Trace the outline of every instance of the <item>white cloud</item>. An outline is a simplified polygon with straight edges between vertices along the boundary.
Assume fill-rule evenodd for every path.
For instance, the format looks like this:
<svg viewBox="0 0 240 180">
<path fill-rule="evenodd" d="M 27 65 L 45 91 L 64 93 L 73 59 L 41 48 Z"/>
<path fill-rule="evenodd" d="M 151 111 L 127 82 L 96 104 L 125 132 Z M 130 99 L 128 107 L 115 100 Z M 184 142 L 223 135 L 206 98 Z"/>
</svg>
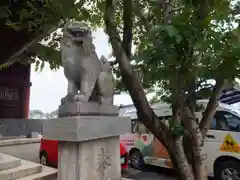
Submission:
<svg viewBox="0 0 240 180">
<path fill-rule="evenodd" d="M 36 109 L 40 110 L 44 112 L 50 112 L 58 108 L 61 98 L 66 95 L 67 86 L 67 82 L 65 78 L 63 73 L 63 69 L 61 68 L 57 71 L 51 71 L 49 66 L 47 64 L 41 72 L 34 72 L 34 65 L 32 65 L 31 78 L 32 85 L 31 89 L 30 100 L 30 110 Z M 97 31 L 93 32 L 94 42 L 98 56 L 104 55 L 104 56 L 108 57 L 111 52 L 111 48 L 108 43 L 108 38 L 102 29 L 97 29 Z M 115 96 L 114 100 L 114 104 L 118 105 L 123 104 L 130 104 L 132 103 L 131 99 L 129 95 L 123 94 L 125 95 L 119 95 Z"/>
</svg>

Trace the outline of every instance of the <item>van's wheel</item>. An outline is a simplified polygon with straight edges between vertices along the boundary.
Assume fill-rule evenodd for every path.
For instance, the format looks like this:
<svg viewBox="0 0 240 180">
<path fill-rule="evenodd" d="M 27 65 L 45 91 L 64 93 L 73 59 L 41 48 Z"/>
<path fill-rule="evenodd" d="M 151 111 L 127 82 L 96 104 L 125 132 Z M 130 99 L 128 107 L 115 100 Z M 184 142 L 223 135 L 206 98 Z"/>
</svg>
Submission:
<svg viewBox="0 0 240 180">
<path fill-rule="evenodd" d="M 40 154 L 40 164 L 47 166 L 48 164 L 48 158 L 47 154 L 43 152 L 43 153 Z"/>
<path fill-rule="evenodd" d="M 240 180 L 240 166 L 239 166 L 240 164 L 234 161 L 225 161 L 220 163 L 216 166 L 216 167 L 214 171 L 214 175 L 216 180 Z"/>
<path fill-rule="evenodd" d="M 140 170 L 142 169 L 144 165 L 144 161 L 143 156 L 140 151 L 135 151 L 129 155 L 129 159 L 130 165 L 132 168 Z"/>
</svg>

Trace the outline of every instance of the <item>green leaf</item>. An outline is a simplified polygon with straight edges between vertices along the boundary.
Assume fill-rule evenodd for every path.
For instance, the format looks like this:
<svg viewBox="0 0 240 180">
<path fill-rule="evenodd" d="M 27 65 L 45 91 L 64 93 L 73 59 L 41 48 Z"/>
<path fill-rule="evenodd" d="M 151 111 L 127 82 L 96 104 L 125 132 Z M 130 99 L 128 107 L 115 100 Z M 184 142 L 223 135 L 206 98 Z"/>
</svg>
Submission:
<svg viewBox="0 0 240 180">
<path fill-rule="evenodd" d="M 36 54 L 37 57 L 42 61 L 49 62 L 51 70 L 52 69 L 58 69 L 62 64 L 61 59 L 61 55 L 60 51 L 55 49 L 51 47 L 46 46 L 39 43 L 35 48 Z M 41 66 L 44 66 L 44 63 L 42 63 Z M 42 70 L 42 68 L 39 69 Z M 39 64 L 38 65 L 39 67 Z"/>
<path fill-rule="evenodd" d="M 105 10 L 105 6 L 106 2 L 104 1 L 98 1 L 97 4 L 97 8 L 102 12 L 106 11 Z"/>
<path fill-rule="evenodd" d="M 35 71 L 38 71 L 40 63 L 39 59 L 38 61 L 37 59 L 35 62 Z"/>
<path fill-rule="evenodd" d="M 171 25 L 167 25 L 163 26 L 163 29 L 167 32 L 170 37 L 173 37 L 179 34 L 178 30 L 173 26 Z"/>
</svg>

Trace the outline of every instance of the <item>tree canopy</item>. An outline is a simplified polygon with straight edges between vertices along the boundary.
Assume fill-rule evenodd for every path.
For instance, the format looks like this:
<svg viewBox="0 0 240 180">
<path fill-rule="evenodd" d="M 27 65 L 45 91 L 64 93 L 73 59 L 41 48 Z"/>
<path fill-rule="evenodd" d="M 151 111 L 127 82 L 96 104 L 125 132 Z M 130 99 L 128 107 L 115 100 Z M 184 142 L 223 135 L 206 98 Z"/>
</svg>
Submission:
<svg viewBox="0 0 240 180">
<path fill-rule="evenodd" d="M 208 80 L 215 80 L 220 76 L 224 76 L 232 81 L 239 76 L 239 62 L 240 56 L 239 49 L 240 39 L 238 24 L 240 19 L 236 16 L 240 14 L 230 6 L 230 1 L 219 1 L 208 4 L 204 11 L 198 12 L 197 7 L 192 3 L 187 3 L 183 5 L 179 4 L 172 8 L 179 7 L 174 11 L 169 24 L 164 22 L 164 16 L 159 16 L 158 22 L 153 27 L 147 36 L 142 36 L 142 40 L 138 47 L 137 56 L 133 58 L 143 72 L 145 81 L 151 84 L 150 87 L 154 87 L 154 85 L 158 84 L 166 90 L 174 89 L 181 84 L 185 92 L 190 96 L 203 87 L 209 87 Z M 168 81 L 172 78 L 175 80 L 171 86 Z M 232 72 L 228 72 L 230 68 Z"/>
</svg>

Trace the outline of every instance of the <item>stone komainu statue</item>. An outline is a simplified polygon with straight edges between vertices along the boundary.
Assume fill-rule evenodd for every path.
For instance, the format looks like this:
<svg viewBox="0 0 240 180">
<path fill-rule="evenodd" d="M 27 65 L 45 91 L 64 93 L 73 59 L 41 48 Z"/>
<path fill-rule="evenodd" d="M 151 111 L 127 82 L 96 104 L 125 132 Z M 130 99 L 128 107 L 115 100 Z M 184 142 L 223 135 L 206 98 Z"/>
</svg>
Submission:
<svg viewBox="0 0 240 180">
<path fill-rule="evenodd" d="M 62 105 L 66 102 L 75 102 L 73 101 L 87 102 L 91 101 L 96 102 L 100 104 L 113 105 L 114 82 L 109 63 L 103 55 L 99 61 L 96 53 L 90 28 L 85 23 L 76 21 L 70 21 L 63 29 L 63 37 L 61 43 L 61 55 L 64 72 L 66 78 L 68 82 L 67 96 L 62 99 Z"/>
</svg>

